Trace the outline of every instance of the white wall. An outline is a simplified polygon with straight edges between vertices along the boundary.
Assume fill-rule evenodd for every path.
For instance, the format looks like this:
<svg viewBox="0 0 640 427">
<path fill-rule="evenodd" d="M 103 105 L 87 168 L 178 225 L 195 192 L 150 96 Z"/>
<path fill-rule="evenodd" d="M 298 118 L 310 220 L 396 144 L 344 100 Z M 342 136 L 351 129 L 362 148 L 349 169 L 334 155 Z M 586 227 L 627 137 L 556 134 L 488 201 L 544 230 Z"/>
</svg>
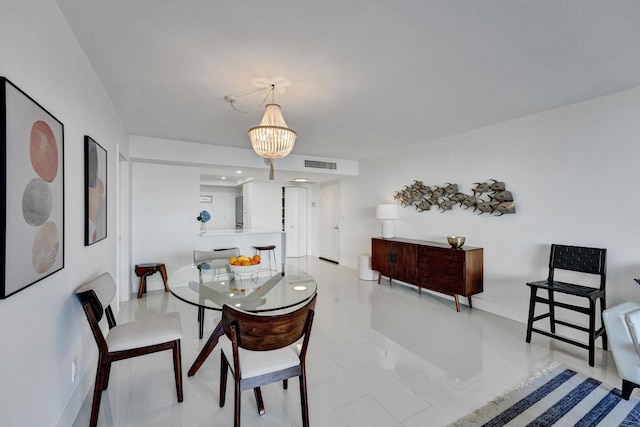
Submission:
<svg viewBox="0 0 640 427">
<path fill-rule="evenodd" d="M 484 247 L 484 292 L 474 299 L 474 306 L 525 322 L 529 296 L 527 281 L 546 277 L 550 243 L 560 243 L 608 248 L 608 304 L 612 305 L 629 298 L 640 296 L 640 289 L 632 279 L 640 276 L 640 254 L 636 240 L 640 230 L 640 199 L 636 197 L 640 154 L 640 88 L 518 119 L 417 146 L 394 155 L 370 159 L 360 163 L 360 177 L 343 180 L 341 194 L 344 223 L 342 227 L 341 263 L 356 267 L 358 253 L 370 251 L 370 237 L 380 235 L 380 223 L 373 217 L 376 204 L 393 202 L 393 193 L 419 179 L 428 185 L 442 185 L 446 182 L 458 183 L 462 191 L 469 192 L 475 182 L 496 179 L 504 181 L 515 198 L 517 213 L 500 217 L 476 214 L 457 208 L 447 212 L 418 212 L 412 207 L 400 208 L 400 219 L 395 222 L 395 236 L 446 242 L 446 235 L 455 234 L 467 236 L 467 245 Z"/>
<path fill-rule="evenodd" d="M 40 426 L 71 425 L 95 375 L 96 346 L 80 306 L 72 291 L 87 279 L 107 270 L 116 278 L 116 248 L 117 190 L 116 171 L 118 144 L 125 153 L 128 149 L 127 133 L 110 100 L 54 1 L 47 0 L 0 1 L 0 74 L 13 82 L 64 124 L 64 169 L 65 187 L 64 268 L 30 287 L 0 302 L 0 339 L 3 343 L 0 370 L 0 412 L 3 426 Z M 108 238 L 88 247 L 84 246 L 84 210 L 83 137 L 88 134 L 108 151 L 108 178 L 107 185 L 108 207 Z M 71 363 L 76 356 L 79 364 L 79 377 L 75 383 L 71 383 Z"/>
<path fill-rule="evenodd" d="M 256 230 L 263 230 L 276 231 L 282 229 L 282 185 L 274 183 L 256 183 L 252 182 L 243 185 L 244 219 L 244 228 Z"/>
<path fill-rule="evenodd" d="M 214 230 L 235 229 L 235 199 L 242 194 L 241 188 L 232 187 L 210 186 L 204 186 L 200 185 L 200 195 L 208 196 L 212 197 L 212 203 L 200 203 L 200 210 L 207 210 L 211 215 L 211 220 L 205 224 L 207 230 Z"/>
<path fill-rule="evenodd" d="M 199 167 L 155 164 L 134 162 L 132 169 L 132 197 L 134 201 L 132 209 L 132 264 L 155 262 L 165 263 L 169 276 L 179 267 L 192 262 L 192 252 L 199 242 L 200 224 L 196 219 L 200 211 L 199 192 L 200 171 Z M 148 290 L 163 289 L 162 277 L 158 274 L 147 277 Z M 133 291 L 137 292 L 139 279 L 132 275 Z"/>
</svg>

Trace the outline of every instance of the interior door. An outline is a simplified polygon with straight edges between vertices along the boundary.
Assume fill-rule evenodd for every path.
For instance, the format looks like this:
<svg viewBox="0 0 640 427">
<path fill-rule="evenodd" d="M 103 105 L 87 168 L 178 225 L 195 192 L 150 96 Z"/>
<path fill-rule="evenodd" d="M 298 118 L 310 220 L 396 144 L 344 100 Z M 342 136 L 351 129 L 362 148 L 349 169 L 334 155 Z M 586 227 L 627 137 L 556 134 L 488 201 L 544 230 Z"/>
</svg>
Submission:
<svg viewBox="0 0 640 427">
<path fill-rule="evenodd" d="M 319 240 L 320 252 L 320 258 L 338 263 L 340 255 L 340 235 L 339 231 L 340 217 L 340 189 L 339 184 L 329 184 L 321 187 L 320 194 L 320 236 Z"/>
<path fill-rule="evenodd" d="M 301 257 L 307 255 L 307 188 L 301 187 L 284 187 L 284 228 L 286 232 L 286 247 L 287 257 Z"/>
</svg>

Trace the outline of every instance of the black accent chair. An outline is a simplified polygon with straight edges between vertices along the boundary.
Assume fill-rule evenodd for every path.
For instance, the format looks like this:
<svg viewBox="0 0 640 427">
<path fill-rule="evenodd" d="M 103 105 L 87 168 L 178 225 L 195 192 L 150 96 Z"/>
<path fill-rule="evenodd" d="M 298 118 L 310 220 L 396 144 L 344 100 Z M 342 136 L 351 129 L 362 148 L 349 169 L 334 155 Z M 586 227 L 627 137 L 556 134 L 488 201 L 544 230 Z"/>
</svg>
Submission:
<svg viewBox="0 0 640 427">
<path fill-rule="evenodd" d="M 589 350 L 589 366 L 595 366 L 595 341 L 598 337 L 602 337 L 603 348 L 607 351 L 607 340 L 605 328 L 602 319 L 602 313 L 606 308 L 606 249 L 571 246 L 551 244 L 548 278 L 546 280 L 527 283 L 531 291 L 526 338 L 526 342 L 530 344 L 532 331 Z M 558 281 L 554 280 L 554 270 L 564 270 L 601 276 L 599 287 L 588 286 Z M 588 326 L 579 325 L 556 319 L 555 307 L 558 307 L 587 315 L 589 319 Z M 583 331 L 588 333 L 588 344 L 556 334 L 556 324 Z M 563 294 L 588 299 L 589 307 L 557 301 L 555 294 Z M 550 325 L 550 331 L 534 328 L 533 323 L 549 317 Z M 536 303 L 547 304 L 549 312 L 535 317 L 535 309 Z M 548 291 L 548 299 L 536 295 L 539 289 Z M 596 316 L 600 318 L 600 327 L 596 327 Z M 599 316 L 596 307 L 600 299 L 600 307 Z"/>
</svg>

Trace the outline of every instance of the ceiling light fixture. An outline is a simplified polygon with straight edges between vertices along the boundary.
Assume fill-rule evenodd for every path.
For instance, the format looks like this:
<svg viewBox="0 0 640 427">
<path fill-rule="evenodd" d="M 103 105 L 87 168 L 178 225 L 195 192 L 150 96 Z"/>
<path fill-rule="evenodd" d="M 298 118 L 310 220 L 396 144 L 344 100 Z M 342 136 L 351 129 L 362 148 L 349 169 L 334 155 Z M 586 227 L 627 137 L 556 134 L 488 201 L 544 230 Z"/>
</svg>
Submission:
<svg viewBox="0 0 640 427">
<path fill-rule="evenodd" d="M 248 132 L 249 137 L 253 150 L 260 156 L 269 160 L 270 168 L 269 179 L 274 180 L 274 159 L 286 157 L 293 149 L 297 137 L 297 133 L 288 127 L 282 115 L 281 108 L 274 100 L 275 84 L 272 84 L 261 105 L 263 105 L 271 94 L 271 102 L 265 106 L 265 112 L 259 125 L 251 128 Z M 227 100 L 236 111 L 241 111 L 235 108 L 234 104 L 237 99 L 235 96 L 225 96 L 225 100 Z M 260 106 L 253 111 L 255 112 Z"/>
</svg>

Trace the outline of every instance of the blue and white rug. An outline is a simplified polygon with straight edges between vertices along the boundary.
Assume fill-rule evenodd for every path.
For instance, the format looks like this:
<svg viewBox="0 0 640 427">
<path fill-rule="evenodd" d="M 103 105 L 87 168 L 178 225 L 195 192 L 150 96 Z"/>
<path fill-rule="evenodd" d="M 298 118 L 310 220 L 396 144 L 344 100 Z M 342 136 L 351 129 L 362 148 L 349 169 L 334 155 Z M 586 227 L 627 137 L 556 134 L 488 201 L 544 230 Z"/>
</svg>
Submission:
<svg viewBox="0 0 640 427">
<path fill-rule="evenodd" d="M 462 427 L 481 426 L 492 427 L 507 426 L 511 427 L 522 426 L 538 426 L 542 427 L 553 426 L 623 426 L 627 427 L 640 426 L 640 400 L 632 397 L 627 401 L 621 398 L 621 391 L 561 365 L 546 370 L 523 386 L 491 402 L 469 415 L 453 423 L 450 427 Z"/>
</svg>

